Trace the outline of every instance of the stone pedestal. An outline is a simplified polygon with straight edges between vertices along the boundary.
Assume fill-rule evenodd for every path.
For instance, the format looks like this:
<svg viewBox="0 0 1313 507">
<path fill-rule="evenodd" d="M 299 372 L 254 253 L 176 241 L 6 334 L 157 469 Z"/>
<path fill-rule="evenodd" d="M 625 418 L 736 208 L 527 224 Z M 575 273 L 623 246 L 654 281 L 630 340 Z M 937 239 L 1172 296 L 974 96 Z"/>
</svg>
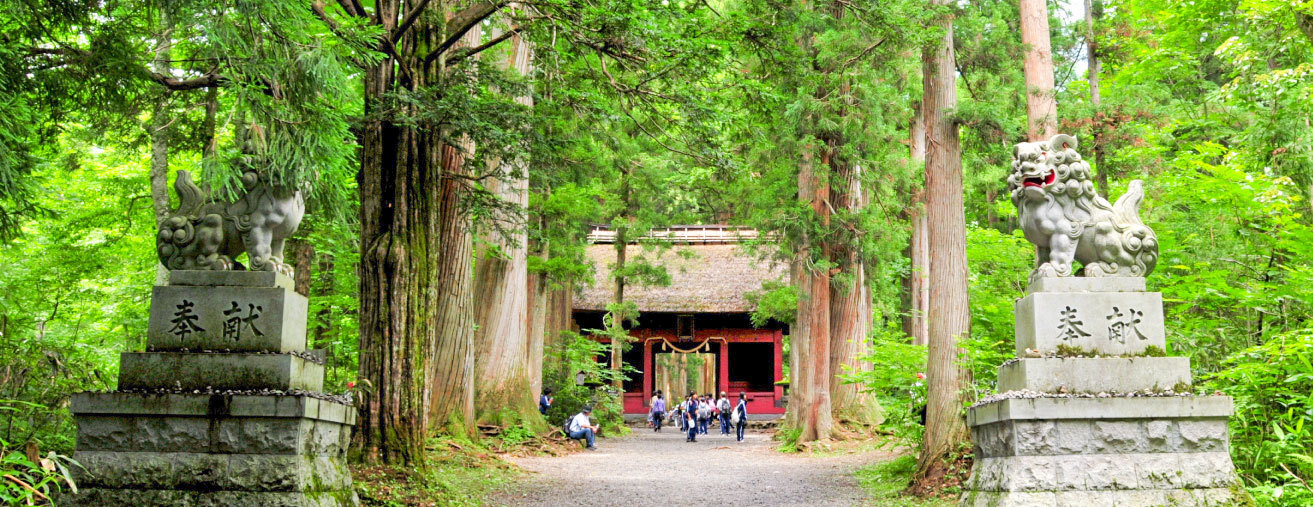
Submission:
<svg viewBox="0 0 1313 507">
<path fill-rule="evenodd" d="M 1229 396 L 1190 396 L 1191 382 L 1188 358 L 1153 357 L 1166 346 L 1160 294 L 1145 292 L 1143 279 L 1105 278 L 1038 279 L 1016 305 L 1018 357 L 999 369 L 998 392 L 970 409 L 967 417 L 975 447 L 973 468 L 960 501 L 961 506 L 1073 506 L 1234 505 L 1247 499 L 1229 457 L 1227 421 L 1233 410 Z"/>
<path fill-rule="evenodd" d="M 306 298 L 294 292 L 290 278 L 270 272 L 172 271 L 169 286 L 154 288 L 146 352 L 122 354 L 118 392 L 75 394 L 70 405 L 78 426 L 75 457 L 85 469 L 78 472 L 79 493 L 60 500 L 75 505 L 172 505 L 329 506 L 358 505 L 345 459 L 356 411 L 343 398 L 322 394 L 323 360 L 305 349 Z"/>
</svg>

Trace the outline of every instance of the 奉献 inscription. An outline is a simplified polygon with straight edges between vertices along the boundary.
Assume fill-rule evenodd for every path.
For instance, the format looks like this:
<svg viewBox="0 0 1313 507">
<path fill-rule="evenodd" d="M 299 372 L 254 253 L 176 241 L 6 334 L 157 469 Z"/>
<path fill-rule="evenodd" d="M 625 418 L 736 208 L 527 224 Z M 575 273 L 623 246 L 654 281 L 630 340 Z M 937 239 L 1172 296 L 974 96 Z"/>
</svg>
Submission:
<svg viewBox="0 0 1313 507">
<path fill-rule="evenodd" d="M 1062 311 L 1059 326 L 1059 332 L 1061 337 L 1064 341 L 1091 336 L 1091 335 L 1080 328 L 1085 324 L 1077 317 L 1077 310 L 1068 305 Z"/>
<path fill-rule="evenodd" d="M 177 310 L 170 321 L 173 325 L 169 332 L 177 336 L 180 340 L 185 341 L 188 334 L 205 331 L 197 323 L 199 317 L 194 311 L 194 303 L 184 298 L 181 303 L 176 306 Z"/>
<path fill-rule="evenodd" d="M 242 310 L 237 301 L 231 301 L 231 307 L 223 312 L 225 318 L 223 328 L 223 339 L 236 341 L 240 340 L 244 329 L 248 330 L 256 336 L 264 336 L 264 332 L 254 325 L 263 310 L 262 306 L 248 303 L 245 317 L 242 314 Z"/>
<path fill-rule="evenodd" d="M 1149 339 L 1139 331 L 1138 326 L 1144 313 L 1128 307 L 1124 313 L 1116 306 L 1112 306 L 1112 313 L 1105 317 L 1111 322 L 1108 328 L 1108 337 L 1110 341 L 1115 340 L 1125 345 L 1127 337 L 1137 338 L 1140 340 L 1145 340 Z"/>
</svg>

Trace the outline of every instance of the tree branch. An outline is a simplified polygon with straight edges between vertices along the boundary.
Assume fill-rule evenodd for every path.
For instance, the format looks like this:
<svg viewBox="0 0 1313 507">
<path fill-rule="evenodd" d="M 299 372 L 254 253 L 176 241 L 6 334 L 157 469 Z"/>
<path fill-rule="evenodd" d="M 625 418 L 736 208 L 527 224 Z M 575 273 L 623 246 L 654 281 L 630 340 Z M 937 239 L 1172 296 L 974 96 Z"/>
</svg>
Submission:
<svg viewBox="0 0 1313 507">
<path fill-rule="evenodd" d="M 447 60 L 448 63 L 455 63 L 493 47 L 519 33 L 523 28 L 517 26 L 501 34 L 489 41 L 479 46 L 472 48 L 461 48 L 452 52 L 452 54 Z"/>
<path fill-rule="evenodd" d="M 409 12 L 405 14 L 399 24 L 393 29 L 389 35 L 390 40 L 394 42 L 399 41 L 404 34 L 417 19 L 428 4 L 430 0 L 420 0 Z"/>
<path fill-rule="evenodd" d="M 424 64 L 429 64 L 454 45 L 471 29 L 477 24 L 490 16 L 506 4 L 503 0 L 496 0 L 491 2 L 481 2 L 470 6 L 454 15 L 446 24 L 446 30 L 447 38 L 432 52 L 424 58 Z"/>
<path fill-rule="evenodd" d="M 148 77 L 153 81 L 164 86 L 170 90 L 181 91 L 212 87 L 217 86 L 221 86 L 224 79 L 218 74 L 208 73 L 199 77 L 188 79 L 181 79 L 154 72 L 149 72 Z"/>
</svg>

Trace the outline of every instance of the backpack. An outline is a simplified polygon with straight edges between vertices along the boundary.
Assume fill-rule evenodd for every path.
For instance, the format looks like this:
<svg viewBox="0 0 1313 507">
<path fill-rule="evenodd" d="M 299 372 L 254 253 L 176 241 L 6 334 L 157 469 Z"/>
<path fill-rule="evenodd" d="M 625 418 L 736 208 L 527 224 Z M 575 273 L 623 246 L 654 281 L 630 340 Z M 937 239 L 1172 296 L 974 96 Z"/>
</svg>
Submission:
<svg viewBox="0 0 1313 507">
<path fill-rule="evenodd" d="M 730 411 L 731 407 L 729 400 L 726 398 L 721 398 L 718 403 L 718 408 L 721 413 L 724 413 Z"/>
<path fill-rule="evenodd" d="M 709 404 L 705 403 L 701 403 L 698 408 L 697 413 L 699 418 L 705 419 L 710 417 L 711 410 Z"/>
<path fill-rule="evenodd" d="M 734 410 L 731 415 L 731 423 L 736 425 L 739 423 L 740 419 L 740 411 L 738 410 Z"/>
<path fill-rule="evenodd" d="M 570 427 L 574 417 L 573 415 L 566 417 L 562 425 L 561 429 L 563 434 L 568 438 L 570 434 Z"/>
</svg>

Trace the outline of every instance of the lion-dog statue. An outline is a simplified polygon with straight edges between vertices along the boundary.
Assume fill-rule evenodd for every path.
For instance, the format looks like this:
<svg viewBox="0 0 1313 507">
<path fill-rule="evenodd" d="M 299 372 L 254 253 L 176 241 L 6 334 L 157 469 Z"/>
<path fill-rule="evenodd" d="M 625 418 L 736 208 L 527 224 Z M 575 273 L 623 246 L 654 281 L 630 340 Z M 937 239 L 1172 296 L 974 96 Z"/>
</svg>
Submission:
<svg viewBox="0 0 1313 507">
<path fill-rule="evenodd" d="M 1154 269 L 1158 255 L 1158 243 L 1154 232 L 1140 220 L 1138 209 L 1144 195 L 1142 181 L 1131 181 L 1126 193 L 1112 205 L 1095 192 L 1088 165 L 1076 150 L 1076 141 L 1072 136 L 1060 134 L 1045 142 L 1026 142 L 1015 145 L 1011 173 L 1007 179 L 1012 201 L 1018 209 L 1020 224 L 1026 238 L 1036 246 L 1037 266 L 1030 276 L 1031 281 L 1044 277 L 1073 277 L 1073 261 L 1080 261 L 1083 271 L 1074 275 L 1090 277 L 1144 277 Z"/>
<path fill-rule="evenodd" d="M 247 169 L 241 179 L 246 193 L 233 202 L 213 201 L 208 190 L 197 187 L 188 171 L 178 171 L 174 188 L 179 197 L 179 204 L 160 225 L 157 240 L 157 252 L 163 265 L 171 270 L 233 270 L 278 271 L 291 276 L 293 268 L 284 262 L 284 243 L 297 229 L 305 213 L 305 204 L 301 190 L 273 185 L 257 171 Z M 233 260 L 244 251 L 248 253 L 249 268 Z"/>
</svg>

